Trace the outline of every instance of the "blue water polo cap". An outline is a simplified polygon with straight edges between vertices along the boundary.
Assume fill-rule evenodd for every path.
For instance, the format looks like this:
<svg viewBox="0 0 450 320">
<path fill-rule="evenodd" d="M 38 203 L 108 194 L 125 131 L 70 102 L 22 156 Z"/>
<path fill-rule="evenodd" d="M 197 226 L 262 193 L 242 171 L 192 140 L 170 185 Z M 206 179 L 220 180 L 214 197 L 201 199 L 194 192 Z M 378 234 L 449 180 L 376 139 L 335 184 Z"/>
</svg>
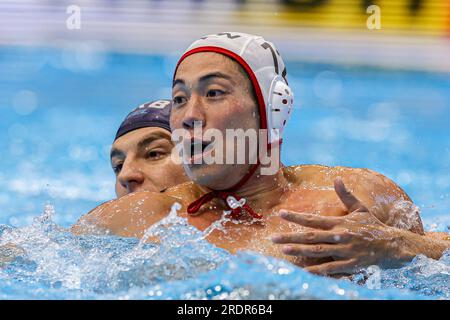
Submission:
<svg viewBox="0 0 450 320">
<path fill-rule="evenodd" d="M 148 102 L 141 105 L 135 109 L 130 113 L 127 116 L 120 126 L 117 132 L 114 140 L 116 140 L 120 137 L 131 131 L 142 128 L 147 127 L 158 127 L 171 131 L 170 126 L 170 117 L 171 109 L 172 105 L 170 100 L 155 100 L 157 101 Z"/>
</svg>

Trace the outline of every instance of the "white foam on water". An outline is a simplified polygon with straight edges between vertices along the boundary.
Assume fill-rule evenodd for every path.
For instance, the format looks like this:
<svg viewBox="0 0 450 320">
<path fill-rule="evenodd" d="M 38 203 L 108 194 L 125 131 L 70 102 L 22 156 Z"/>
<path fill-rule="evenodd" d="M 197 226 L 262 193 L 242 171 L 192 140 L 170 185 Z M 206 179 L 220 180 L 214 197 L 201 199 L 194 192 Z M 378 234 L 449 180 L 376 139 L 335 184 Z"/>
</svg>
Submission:
<svg viewBox="0 0 450 320">
<path fill-rule="evenodd" d="M 0 298 L 97 299 L 306 299 L 403 299 L 427 297 L 432 298 L 449 298 L 450 261 L 448 253 L 438 261 L 419 256 L 410 264 L 395 270 L 380 270 L 377 274 L 379 286 L 372 286 L 372 290 L 346 280 L 337 280 L 313 275 L 285 261 L 249 252 L 242 252 L 235 256 L 213 246 L 204 239 L 215 228 L 201 232 L 189 225 L 186 219 L 177 215 L 180 205 L 175 203 L 166 217 L 148 229 L 142 239 L 122 238 L 111 236 L 75 236 L 53 222 L 55 213 L 52 205 L 46 205 L 42 215 L 35 218 L 31 225 L 19 228 L 1 225 L 0 232 L 0 247 L 8 244 L 21 248 L 15 260 L 0 269 Z M 155 236 L 160 240 L 156 243 L 151 241 Z"/>
</svg>

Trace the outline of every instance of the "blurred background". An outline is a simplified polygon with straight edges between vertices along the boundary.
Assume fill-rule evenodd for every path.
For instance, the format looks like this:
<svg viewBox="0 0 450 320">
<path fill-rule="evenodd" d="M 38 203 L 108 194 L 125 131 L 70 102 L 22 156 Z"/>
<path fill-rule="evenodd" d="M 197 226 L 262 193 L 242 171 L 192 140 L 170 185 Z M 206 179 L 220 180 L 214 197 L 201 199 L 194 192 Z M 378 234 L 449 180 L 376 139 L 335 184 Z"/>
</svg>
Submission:
<svg viewBox="0 0 450 320">
<path fill-rule="evenodd" d="M 296 95 L 295 111 L 287 129 L 282 161 L 287 165 L 316 163 L 370 168 L 388 176 L 404 188 L 420 208 L 428 230 L 445 230 L 450 220 L 450 1 L 426 0 L 268 0 L 215 1 L 211 0 L 110 0 L 60 1 L 0 0 L 0 222 L 16 226 L 26 225 L 42 211 L 46 202 L 55 205 L 57 221 L 67 227 L 98 204 L 114 197 L 114 176 L 109 163 L 109 149 L 117 127 L 131 109 L 148 100 L 170 97 L 172 72 L 179 56 L 190 43 L 203 35 L 227 31 L 236 31 L 258 34 L 275 43 L 287 62 L 288 77 Z"/>
</svg>

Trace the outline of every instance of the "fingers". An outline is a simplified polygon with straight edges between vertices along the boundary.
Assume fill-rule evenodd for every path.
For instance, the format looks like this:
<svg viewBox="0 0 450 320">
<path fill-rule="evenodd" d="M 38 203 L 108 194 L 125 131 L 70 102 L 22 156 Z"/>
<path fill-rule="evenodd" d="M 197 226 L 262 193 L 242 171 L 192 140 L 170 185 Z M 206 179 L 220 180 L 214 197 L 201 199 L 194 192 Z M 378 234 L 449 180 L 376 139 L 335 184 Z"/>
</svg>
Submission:
<svg viewBox="0 0 450 320">
<path fill-rule="evenodd" d="M 348 245 L 323 244 L 313 245 L 308 245 L 291 244 L 283 246 L 282 251 L 286 254 L 292 256 L 310 257 L 314 258 L 327 257 L 339 257 L 343 258 L 349 256 L 350 248 Z"/>
<path fill-rule="evenodd" d="M 339 232 L 317 231 L 310 231 L 306 232 L 298 232 L 292 233 L 276 234 L 271 237 L 272 241 L 277 244 L 295 243 L 302 244 L 327 243 L 344 243 L 350 241 L 350 234 L 348 233 Z"/>
<path fill-rule="evenodd" d="M 305 270 L 315 274 L 323 275 L 344 274 L 350 274 L 354 272 L 358 268 L 356 259 L 350 259 L 348 260 L 341 260 L 329 262 L 317 265 L 306 267 Z"/>
<path fill-rule="evenodd" d="M 334 187 L 335 191 L 340 199 L 346 207 L 349 212 L 362 211 L 366 211 L 367 213 L 368 209 L 349 191 L 348 191 L 343 182 L 341 178 L 338 178 L 334 180 Z"/>
<path fill-rule="evenodd" d="M 341 222 L 340 218 L 336 217 L 332 217 L 320 216 L 312 214 L 302 213 L 298 213 L 288 212 L 284 210 L 280 210 L 280 217 L 288 221 L 296 223 L 306 227 L 328 230 L 332 228 Z"/>
</svg>

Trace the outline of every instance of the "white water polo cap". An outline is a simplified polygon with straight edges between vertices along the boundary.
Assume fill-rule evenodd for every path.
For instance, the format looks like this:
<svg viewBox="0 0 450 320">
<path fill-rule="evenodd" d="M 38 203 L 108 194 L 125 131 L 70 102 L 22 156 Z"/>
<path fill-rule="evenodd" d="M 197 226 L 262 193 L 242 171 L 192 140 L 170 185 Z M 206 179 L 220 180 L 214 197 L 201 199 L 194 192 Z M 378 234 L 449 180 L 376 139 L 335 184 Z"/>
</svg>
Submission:
<svg viewBox="0 0 450 320">
<path fill-rule="evenodd" d="M 234 32 L 223 32 L 217 34 L 205 36 L 191 44 L 180 59 L 178 63 L 177 68 L 185 58 L 193 54 L 201 52 L 214 52 L 222 54 L 232 59 L 241 65 L 248 75 L 252 83 L 258 102 L 260 113 L 261 129 L 268 129 L 268 145 L 277 142 L 281 143 L 284 129 L 287 121 L 290 116 L 294 102 L 292 89 L 288 85 L 286 68 L 283 60 L 273 43 L 266 41 L 263 37 L 249 34 Z"/>
</svg>

